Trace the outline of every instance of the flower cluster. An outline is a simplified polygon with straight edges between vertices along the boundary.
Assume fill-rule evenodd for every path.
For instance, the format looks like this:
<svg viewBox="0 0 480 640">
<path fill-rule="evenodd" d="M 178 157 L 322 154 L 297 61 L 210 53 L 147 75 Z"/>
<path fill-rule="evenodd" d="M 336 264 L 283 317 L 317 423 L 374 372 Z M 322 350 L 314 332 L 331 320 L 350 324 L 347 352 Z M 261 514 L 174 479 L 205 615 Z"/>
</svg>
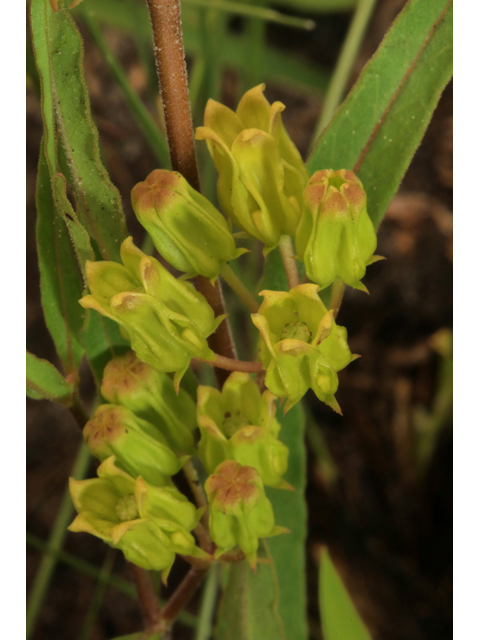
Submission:
<svg viewBox="0 0 480 640">
<path fill-rule="evenodd" d="M 101 461 L 96 479 L 71 482 L 71 494 L 78 513 L 70 529 L 94 534 L 125 553 L 126 558 L 144 568 L 159 570 L 165 580 L 177 553 L 194 562 L 209 562 L 232 551 L 241 551 L 254 569 L 260 539 L 288 531 L 277 525 L 265 488 L 293 490 L 286 479 L 289 451 L 280 438 L 280 425 L 276 418 L 277 398 L 288 412 L 311 388 L 319 399 L 340 413 L 335 395 L 339 385 L 338 373 L 356 358 L 348 346 L 346 329 L 336 324 L 337 307 L 327 308 L 318 291 L 348 286 L 365 290 L 362 282 L 368 265 L 375 261 L 376 233 L 367 211 L 367 197 L 361 181 L 349 170 L 321 170 L 310 177 L 299 153 L 282 124 L 282 103 L 268 104 L 262 84 L 245 93 L 235 112 L 210 99 L 206 107 L 204 126 L 197 129 L 197 140 L 205 140 L 218 173 L 217 196 L 224 215 L 177 172 L 155 170 L 132 190 L 132 205 L 139 222 L 145 227 L 162 259 L 184 274 L 178 278 L 158 260 L 141 252 L 129 237 L 121 244 L 121 262 L 86 262 L 86 275 L 90 292 L 79 303 L 116 322 L 134 350 L 108 362 L 100 389 L 104 401 L 84 428 L 84 438 L 91 452 Z M 263 304 L 250 316 L 259 333 L 258 358 L 266 373 L 257 379 L 230 366 L 234 371 L 220 389 L 200 384 L 196 400 L 179 385 L 193 357 L 219 365 L 227 359 L 211 351 L 207 340 L 226 316 L 216 316 L 207 301 L 186 278 L 202 275 L 214 282 L 220 274 L 234 288 L 243 286 L 228 264 L 246 251 L 236 246 L 235 238 L 248 236 L 263 242 L 265 254 L 295 238 L 296 258 L 304 263 L 308 282 L 282 290 L 262 290 Z M 215 546 L 199 548 L 192 534 L 203 514 L 177 489 L 172 479 L 193 455 L 199 459 L 208 477 L 204 486 L 208 502 L 208 530 Z M 242 301 L 251 294 L 239 291 Z"/>
</svg>

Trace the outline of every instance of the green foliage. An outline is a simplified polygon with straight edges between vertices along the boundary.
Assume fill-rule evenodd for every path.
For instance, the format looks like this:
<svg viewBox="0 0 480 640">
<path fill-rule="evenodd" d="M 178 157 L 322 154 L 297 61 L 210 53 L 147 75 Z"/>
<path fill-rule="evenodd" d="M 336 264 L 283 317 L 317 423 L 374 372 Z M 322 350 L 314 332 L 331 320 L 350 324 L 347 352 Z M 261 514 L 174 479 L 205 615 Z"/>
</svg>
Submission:
<svg viewBox="0 0 480 640">
<path fill-rule="evenodd" d="M 27 394 L 30 398 L 37 399 L 64 400 L 69 398 L 73 391 L 73 387 L 51 363 L 43 359 L 40 359 L 27 351 L 26 356 L 26 388 Z"/>
<path fill-rule="evenodd" d="M 421 140 L 441 94 L 452 74 L 452 2 L 443 0 L 411 0 L 397 18 L 376 53 L 365 67 L 358 81 L 321 136 L 308 161 L 310 173 L 325 168 L 354 170 L 362 181 L 368 196 L 368 210 L 374 224 L 378 228 L 390 200 L 397 190 L 405 172 Z"/>
<path fill-rule="evenodd" d="M 319 582 L 319 593 L 322 628 L 325 640 L 372 640 L 370 635 L 354 606 L 330 558 L 328 551 L 324 549 L 321 555 Z"/>
<path fill-rule="evenodd" d="M 36 201 L 37 207 L 37 245 L 40 275 L 41 297 L 46 323 L 55 344 L 59 356 L 67 374 L 75 374 L 83 355 L 83 349 L 78 337 L 83 324 L 84 314 L 78 303 L 83 291 L 82 280 L 66 226 L 58 212 L 57 205 L 53 197 L 51 186 L 51 174 L 45 153 L 48 139 L 45 139 L 42 145 L 38 169 Z"/>
<path fill-rule="evenodd" d="M 216 640 L 252 640 L 256 639 L 269 640 L 286 640 L 282 622 L 278 614 L 278 587 L 275 574 L 275 565 L 270 561 L 266 545 L 264 545 L 263 558 L 266 562 L 258 565 L 255 575 L 246 562 L 232 564 L 226 571 L 226 582 L 220 607 L 217 628 L 215 636 Z"/>
</svg>

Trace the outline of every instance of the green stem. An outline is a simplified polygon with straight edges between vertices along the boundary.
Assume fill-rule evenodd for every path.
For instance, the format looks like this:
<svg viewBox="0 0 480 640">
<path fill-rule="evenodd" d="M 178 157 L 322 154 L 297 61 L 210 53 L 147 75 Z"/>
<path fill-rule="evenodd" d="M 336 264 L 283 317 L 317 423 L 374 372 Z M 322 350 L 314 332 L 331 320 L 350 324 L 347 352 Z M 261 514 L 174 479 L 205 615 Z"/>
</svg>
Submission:
<svg viewBox="0 0 480 640">
<path fill-rule="evenodd" d="M 325 127 L 328 125 L 332 117 L 342 100 L 345 93 L 348 81 L 351 75 L 356 58 L 373 11 L 375 7 L 377 0 L 359 0 L 358 4 L 346 37 L 327 92 L 320 117 L 311 142 L 315 143 Z"/>
<path fill-rule="evenodd" d="M 211 568 L 204 585 L 198 620 L 197 630 L 195 640 L 209 640 L 212 636 L 213 619 L 217 598 L 221 566 L 218 563 Z"/>
<path fill-rule="evenodd" d="M 329 306 L 329 310 L 333 309 L 335 318 L 337 317 L 342 301 L 346 286 L 340 279 L 337 279 L 333 282 L 332 287 L 330 301 Z"/>
<path fill-rule="evenodd" d="M 26 639 L 30 638 L 33 631 L 53 574 L 57 561 L 55 555 L 48 554 L 43 556 L 31 589 L 28 602 L 26 620 Z M 66 537 L 67 528 L 71 521 L 74 510 L 68 486 L 64 492 L 61 504 L 48 540 L 48 546 L 54 550 L 60 550 Z M 90 452 L 82 440 L 72 471 L 72 476 L 79 480 L 85 478 L 90 462 Z"/>
<path fill-rule="evenodd" d="M 291 237 L 287 235 L 283 235 L 280 239 L 279 246 L 280 253 L 283 261 L 289 289 L 299 285 L 300 284 L 298 271 L 295 259 Z"/>
<path fill-rule="evenodd" d="M 220 272 L 220 274 L 225 281 L 237 295 L 250 311 L 252 313 L 257 313 L 259 309 L 259 304 L 255 296 L 251 293 L 232 269 L 229 264 L 225 263 Z"/>
<path fill-rule="evenodd" d="M 161 165 L 166 168 L 170 168 L 170 157 L 167 143 L 164 136 L 147 109 L 131 85 L 127 77 L 123 71 L 117 60 L 108 47 L 104 39 L 100 29 L 93 18 L 91 17 L 95 15 L 94 10 L 87 9 L 83 9 L 81 15 L 92 37 L 109 67 L 112 74 L 124 95 L 125 100 L 130 111 L 146 141 Z"/>
</svg>

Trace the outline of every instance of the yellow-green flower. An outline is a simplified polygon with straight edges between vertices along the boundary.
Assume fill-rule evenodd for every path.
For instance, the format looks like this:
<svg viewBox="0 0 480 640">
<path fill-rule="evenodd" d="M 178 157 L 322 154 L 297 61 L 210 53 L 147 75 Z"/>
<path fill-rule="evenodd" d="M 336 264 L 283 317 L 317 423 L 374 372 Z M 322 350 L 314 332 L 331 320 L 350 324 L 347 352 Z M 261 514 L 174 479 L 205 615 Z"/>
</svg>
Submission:
<svg viewBox="0 0 480 640">
<path fill-rule="evenodd" d="M 196 129 L 196 139 L 206 141 L 218 173 L 217 192 L 221 208 L 241 229 L 264 243 L 266 252 L 277 246 L 283 234 L 294 235 L 300 218 L 303 200 L 303 191 L 309 175 L 298 151 L 285 130 L 281 118 L 281 113 L 285 107 L 280 101 L 270 105 L 263 94 L 265 86 L 259 85 L 246 92 L 235 112 L 215 101 L 209 100 L 205 111 L 204 126 Z"/>
<path fill-rule="evenodd" d="M 361 280 L 365 276 L 366 266 L 382 258 L 373 255 L 377 245 L 376 233 L 367 211 L 367 198 L 360 181 L 353 172 L 346 170 L 322 170 L 315 173 L 310 179 L 305 190 L 302 216 L 296 232 L 296 250 L 300 258 L 304 262 L 307 276 L 323 290 L 337 279 L 352 287 L 367 291 Z"/>
<path fill-rule="evenodd" d="M 288 448 L 278 438 L 280 426 L 275 418 L 276 406 L 276 397 L 268 391 L 261 394 L 258 386 L 248 373 L 233 372 L 229 377 L 220 391 L 212 387 L 202 386 L 198 387 L 197 418 L 201 433 L 198 451 L 207 473 L 212 473 L 219 464 L 228 459 L 232 459 L 243 465 L 254 467 L 259 473 L 264 484 L 272 487 L 288 489 L 292 487 L 281 477 L 287 471 L 288 457 Z"/>
<path fill-rule="evenodd" d="M 70 491 L 73 502 L 78 514 L 68 529 L 74 532 L 87 532 L 103 540 L 112 547 L 120 549 L 129 561 L 148 570 L 161 571 L 164 583 L 175 559 L 175 553 L 207 559 L 208 555 L 195 546 L 195 541 L 190 532 L 197 524 L 201 514 L 179 491 L 172 487 L 152 487 L 140 477 L 135 480 L 116 466 L 114 457 L 109 457 L 97 469 L 98 478 L 80 481 L 70 478 Z"/>
<path fill-rule="evenodd" d="M 79 303 L 85 308 L 91 308 L 118 323 L 122 332 L 131 342 L 133 349 L 141 360 L 150 364 L 159 371 L 176 373 L 174 379 L 177 388 L 183 375 L 188 367 L 192 356 L 211 360 L 214 354 L 207 346 L 207 337 L 214 332 L 224 316 L 215 318 L 213 311 L 203 296 L 189 283 L 177 279 L 155 259 L 146 255 L 134 245 L 131 236 L 122 243 L 120 252 L 123 265 L 112 261 L 86 262 L 86 275 L 91 294 L 82 298 Z"/>
<path fill-rule="evenodd" d="M 346 329 L 336 324 L 333 315 L 333 311 L 328 311 L 318 295 L 319 286 L 312 284 L 303 284 L 292 288 L 289 292 L 271 291 L 264 291 L 259 294 L 265 297 L 258 313 L 251 316 L 261 335 L 260 359 L 267 371 L 265 381 L 267 387 L 276 397 L 287 398 L 285 412 L 300 400 L 309 388 L 313 389 L 317 397 L 336 411 L 341 412 L 334 395 L 338 387 L 337 372 L 344 368 L 354 359 L 348 346 Z"/>
<path fill-rule="evenodd" d="M 192 433 L 196 427 L 196 409 L 194 401 L 188 393 L 181 388 L 176 392 L 172 379 L 168 374 L 158 371 L 150 365 L 139 360 L 132 350 L 124 355 L 112 359 L 105 368 L 101 388 L 102 395 L 109 403 L 121 405 L 129 409 L 138 417 L 155 426 L 168 446 L 177 454 L 193 453 L 194 440 Z"/>
<path fill-rule="evenodd" d="M 253 467 L 243 466 L 232 460 L 227 460 L 217 467 L 214 474 L 207 479 L 205 487 L 209 504 L 209 525 L 212 539 L 218 546 L 216 558 L 237 546 L 243 551 L 251 567 L 255 569 L 259 539 L 289 532 L 285 528 L 276 526 L 272 506 L 265 493 L 262 481 L 259 474 Z"/>
<path fill-rule="evenodd" d="M 92 419 L 88 421 L 83 430 L 84 439 L 92 454 L 102 461 L 114 454 L 119 466 L 134 477 L 141 475 L 145 480 L 154 485 L 159 486 L 171 483 L 170 477 L 180 470 L 186 458 L 178 458 L 168 445 L 161 431 L 154 425 L 138 417 L 131 411 L 125 407 L 113 405 L 99 405 Z"/>
<path fill-rule="evenodd" d="M 190 186 L 181 173 L 165 170 L 154 170 L 148 177 L 133 188 L 131 196 L 133 208 L 139 221 L 147 230 L 160 254 L 174 267 L 190 276 L 202 275 L 211 279 L 216 279 L 223 265 L 244 253 L 245 249 L 236 249 L 235 242 L 224 216 L 202 195 Z"/>
</svg>

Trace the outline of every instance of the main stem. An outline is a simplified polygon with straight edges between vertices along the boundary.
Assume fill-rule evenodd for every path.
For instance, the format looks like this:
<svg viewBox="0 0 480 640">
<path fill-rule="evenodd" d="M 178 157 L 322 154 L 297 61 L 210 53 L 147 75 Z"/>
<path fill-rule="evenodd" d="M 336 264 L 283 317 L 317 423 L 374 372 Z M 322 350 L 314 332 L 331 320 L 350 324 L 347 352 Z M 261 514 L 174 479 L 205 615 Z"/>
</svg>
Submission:
<svg viewBox="0 0 480 640">
<path fill-rule="evenodd" d="M 172 169 L 181 173 L 193 188 L 200 192 L 200 183 L 196 157 L 187 81 L 187 75 L 180 17 L 181 13 L 179 0 L 147 0 L 154 37 L 154 50 L 160 87 L 164 109 L 166 130 L 170 153 Z M 226 319 L 209 339 L 209 345 L 213 351 L 229 358 L 236 358 L 235 350 L 229 325 Z M 213 287 L 207 278 L 199 276 L 195 280 L 196 287 L 205 297 L 217 316 L 226 313 L 219 279 Z M 221 387 L 227 376 L 224 371 L 216 370 L 217 381 Z"/>
<path fill-rule="evenodd" d="M 300 284 L 298 270 L 295 259 L 291 237 L 287 235 L 283 235 L 280 239 L 279 246 L 280 253 L 282 258 L 289 288 L 290 289 Z"/>
</svg>

